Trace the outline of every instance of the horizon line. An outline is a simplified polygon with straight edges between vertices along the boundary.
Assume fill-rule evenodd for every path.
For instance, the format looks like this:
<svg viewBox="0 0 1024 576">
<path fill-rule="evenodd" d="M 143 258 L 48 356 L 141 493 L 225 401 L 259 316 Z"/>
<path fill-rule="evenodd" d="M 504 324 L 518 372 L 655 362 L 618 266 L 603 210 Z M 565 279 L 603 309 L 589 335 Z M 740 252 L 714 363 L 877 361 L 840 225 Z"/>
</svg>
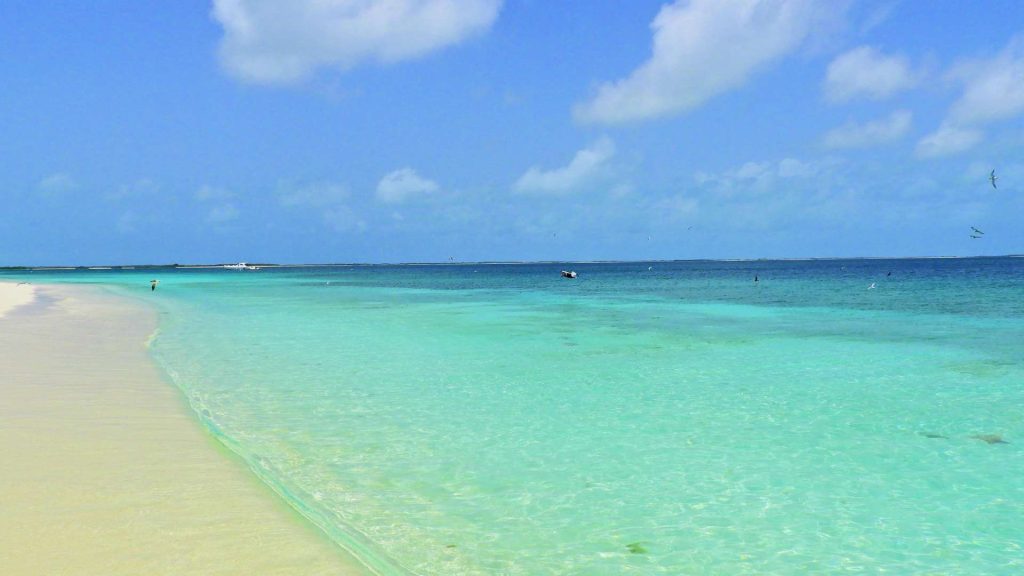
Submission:
<svg viewBox="0 0 1024 576">
<path fill-rule="evenodd" d="M 642 263 L 705 262 L 775 262 L 865 260 L 909 260 L 999 258 L 1022 258 L 1024 254 L 1004 254 L 1000 255 L 982 255 L 960 256 L 943 255 L 925 256 L 849 256 L 799 257 L 723 258 L 646 259 L 633 260 L 533 260 L 457 261 L 359 262 L 295 263 L 281 263 L 265 262 L 249 263 L 250 266 L 272 268 L 304 267 L 401 266 L 511 265 L 552 264 L 619 264 Z M 225 266 L 239 264 L 236 262 L 206 263 L 122 264 L 57 265 L 16 265 L 0 266 L 0 271 L 25 270 L 119 270 L 142 268 L 220 269 Z"/>
</svg>

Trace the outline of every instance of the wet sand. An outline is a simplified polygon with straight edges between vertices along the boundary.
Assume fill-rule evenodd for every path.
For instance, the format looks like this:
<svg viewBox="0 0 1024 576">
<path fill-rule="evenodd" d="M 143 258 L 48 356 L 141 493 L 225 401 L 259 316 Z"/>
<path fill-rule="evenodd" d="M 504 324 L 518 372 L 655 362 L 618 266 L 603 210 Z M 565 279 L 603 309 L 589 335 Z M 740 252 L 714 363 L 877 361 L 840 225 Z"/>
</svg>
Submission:
<svg viewBox="0 0 1024 576">
<path fill-rule="evenodd" d="M 0 511 L 0 571 L 6 575 L 77 575 L 200 574 L 204 575 L 365 574 L 359 565 L 279 499 L 195 421 L 179 391 L 164 379 L 144 347 L 157 324 L 157 313 L 143 304 L 84 287 L 0 285 Z"/>
</svg>

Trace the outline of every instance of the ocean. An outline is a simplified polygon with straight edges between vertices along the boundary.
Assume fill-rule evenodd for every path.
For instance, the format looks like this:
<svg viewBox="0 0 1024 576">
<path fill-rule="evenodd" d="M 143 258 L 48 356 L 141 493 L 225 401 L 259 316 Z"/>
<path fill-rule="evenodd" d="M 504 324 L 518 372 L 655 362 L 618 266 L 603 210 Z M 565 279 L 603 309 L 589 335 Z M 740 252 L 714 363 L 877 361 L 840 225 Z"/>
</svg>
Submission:
<svg viewBox="0 0 1024 576">
<path fill-rule="evenodd" d="M 480 264 L 266 268 L 255 271 L 212 269 L 17 271 L 0 273 L 0 278 L 97 284 L 158 306 L 161 327 L 150 343 L 151 354 L 193 407 L 198 420 L 289 503 L 379 575 L 819 574 L 849 572 L 908 574 L 1024 574 L 1024 258 L 1003 258 L 549 264 Z M 575 281 L 559 277 L 569 267 L 580 273 Z"/>
</svg>

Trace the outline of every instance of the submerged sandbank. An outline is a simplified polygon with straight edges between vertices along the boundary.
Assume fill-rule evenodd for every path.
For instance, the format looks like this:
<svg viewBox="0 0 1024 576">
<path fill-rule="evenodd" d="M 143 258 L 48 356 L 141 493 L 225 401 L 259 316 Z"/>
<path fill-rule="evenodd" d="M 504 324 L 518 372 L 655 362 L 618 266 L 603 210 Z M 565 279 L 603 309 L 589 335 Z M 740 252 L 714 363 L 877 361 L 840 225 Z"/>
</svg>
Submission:
<svg viewBox="0 0 1024 576">
<path fill-rule="evenodd" d="M 68 574 L 242 574 L 364 574 L 364 570 L 259 482 L 244 465 L 198 425 L 176 389 L 164 380 L 143 346 L 156 325 L 156 313 L 144 305 L 87 288 L 35 286 L 36 303 L 0 319 L 0 483 L 0 565 L 5 575 Z M 0 283 L 0 311 L 32 301 L 32 287 Z"/>
</svg>

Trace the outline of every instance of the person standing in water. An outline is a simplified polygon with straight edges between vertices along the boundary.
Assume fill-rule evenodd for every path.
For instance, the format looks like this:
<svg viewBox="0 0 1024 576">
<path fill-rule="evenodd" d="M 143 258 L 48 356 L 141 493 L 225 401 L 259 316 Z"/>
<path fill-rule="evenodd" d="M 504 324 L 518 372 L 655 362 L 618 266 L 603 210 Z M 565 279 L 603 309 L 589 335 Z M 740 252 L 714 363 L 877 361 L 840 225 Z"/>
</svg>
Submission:
<svg viewBox="0 0 1024 576">
<path fill-rule="evenodd" d="M 158 283 L 159 283 L 159 280 L 153 279 L 155 280 L 151 280 L 151 291 L 155 291 L 156 288 Z"/>
</svg>

